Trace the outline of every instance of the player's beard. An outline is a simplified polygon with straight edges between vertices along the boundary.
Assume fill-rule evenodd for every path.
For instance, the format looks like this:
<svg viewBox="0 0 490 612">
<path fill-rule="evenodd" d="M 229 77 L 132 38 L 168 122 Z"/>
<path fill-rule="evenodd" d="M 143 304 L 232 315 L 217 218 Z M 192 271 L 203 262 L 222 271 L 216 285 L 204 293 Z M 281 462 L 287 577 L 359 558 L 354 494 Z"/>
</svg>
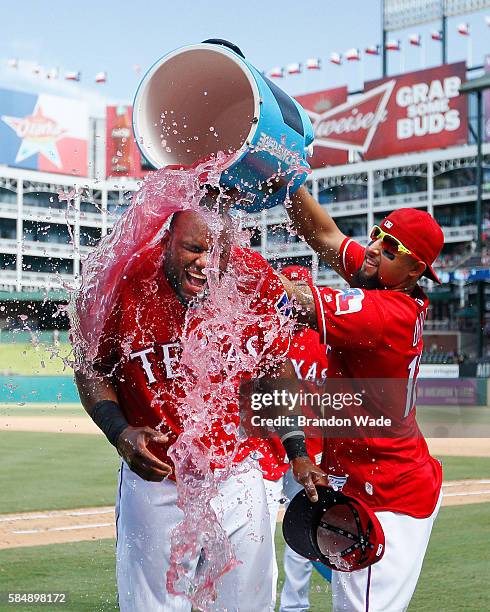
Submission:
<svg viewBox="0 0 490 612">
<path fill-rule="evenodd" d="M 380 281 L 377 273 L 372 276 L 368 276 L 363 272 L 361 267 L 354 273 L 350 285 L 355 288 L 360 288 L 369 290 L 374 289 L 382 289 L 384 288 Z"/>
</svg>

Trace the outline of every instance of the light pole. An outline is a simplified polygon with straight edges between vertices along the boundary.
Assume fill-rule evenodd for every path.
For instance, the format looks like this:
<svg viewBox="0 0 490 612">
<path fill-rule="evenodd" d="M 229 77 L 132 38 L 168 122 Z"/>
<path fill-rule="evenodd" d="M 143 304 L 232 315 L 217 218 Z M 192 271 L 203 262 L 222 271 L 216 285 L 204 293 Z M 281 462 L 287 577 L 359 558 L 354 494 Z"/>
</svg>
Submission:
<svg viewBox="0 0 490 612">
<path fill-rule="evenodd" d="M 475 79 L 470 80 L 461 86 L 460 93 L 468 95 L 476 92 L 477 100 L 477 126 L 476 133 L 470 124 L 470 129 L 476 141 L 477 149 L 476 184 L 477 188 L 476 211 L 477 241 L 477 251 L 481 256 L 482 244 L 482 199 L 483 159 L 482 146 L 483 136 L 483 132 L 482 128 L 483 124 L 483 91 L 490 88 L 490 72 L 483 76 Z M 477 313 L 480 329 L 484 319 L 484 281 L 477 281 Z M 482 329 L 477 335 L 477 345 L 478 357 L 483 357 L 483 338 Z"/>
</svg>

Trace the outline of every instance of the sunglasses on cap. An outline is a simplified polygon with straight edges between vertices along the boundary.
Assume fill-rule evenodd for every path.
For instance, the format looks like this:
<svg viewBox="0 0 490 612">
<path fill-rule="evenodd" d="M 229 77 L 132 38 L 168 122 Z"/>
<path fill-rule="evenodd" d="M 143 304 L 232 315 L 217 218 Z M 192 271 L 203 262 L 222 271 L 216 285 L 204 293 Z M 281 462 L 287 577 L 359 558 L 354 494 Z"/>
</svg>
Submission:
<svg viewBox="0 0 490 612">
<path fill-rule="evenodd" d="M 381 239 L 382 240 L 381 247 L 386 253 L 389 259 L 393 259 L 399 253 L 415 256 L 408 248 L 403 245 L 399 239 L 381 229 L 378 225 L 374 225 L 371 231 L 370 236 L 371 243 Z"/>
</svg>

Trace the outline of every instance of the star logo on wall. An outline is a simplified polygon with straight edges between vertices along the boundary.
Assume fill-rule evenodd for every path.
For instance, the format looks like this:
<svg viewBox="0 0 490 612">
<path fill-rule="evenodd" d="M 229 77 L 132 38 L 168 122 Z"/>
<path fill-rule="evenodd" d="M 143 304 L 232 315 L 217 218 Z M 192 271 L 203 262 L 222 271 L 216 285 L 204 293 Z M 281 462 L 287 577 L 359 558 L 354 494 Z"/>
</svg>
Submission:
<svg viewBox="0 0 490 612">
<path fill-rule="evenodd" d="M 44 157 L 58 168 L 62 168 L 62 165 L 57 146 L 57 142 L 67 130 L 61 128 L 55 120 L 43 114 L 41 106 L 37 103 L 32 114 L 24 117 L 1 116 L 1 120 L 11 128 L 22 141 L 14 162 L 18 163 L 38 153 Z"/>
</svg>

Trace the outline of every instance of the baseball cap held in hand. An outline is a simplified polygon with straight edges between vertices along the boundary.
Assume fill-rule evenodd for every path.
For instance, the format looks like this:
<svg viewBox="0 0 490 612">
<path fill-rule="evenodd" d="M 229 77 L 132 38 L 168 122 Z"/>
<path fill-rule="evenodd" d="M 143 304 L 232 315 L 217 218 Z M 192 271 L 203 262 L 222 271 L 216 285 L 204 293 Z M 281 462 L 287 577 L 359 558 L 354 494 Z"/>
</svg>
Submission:
<svg viewBox="0 0 490 612">
<path fill-rule="evenodd" d="M 288 545 L 298 554 L 313 561 L 319 561 L 334 570 L 348 572 L 364 568 L 377 562 L 382 558 L 385 546 L 385 540 L 382 527 L 374 513 L 368 506 L 359 500 L 325 486 L 317 486 L 318 501 L 314 503 L 310 501 L 303 490 L 292 499 L 286 511 L 283 522 L 283 535 Z"/>
</svg>

